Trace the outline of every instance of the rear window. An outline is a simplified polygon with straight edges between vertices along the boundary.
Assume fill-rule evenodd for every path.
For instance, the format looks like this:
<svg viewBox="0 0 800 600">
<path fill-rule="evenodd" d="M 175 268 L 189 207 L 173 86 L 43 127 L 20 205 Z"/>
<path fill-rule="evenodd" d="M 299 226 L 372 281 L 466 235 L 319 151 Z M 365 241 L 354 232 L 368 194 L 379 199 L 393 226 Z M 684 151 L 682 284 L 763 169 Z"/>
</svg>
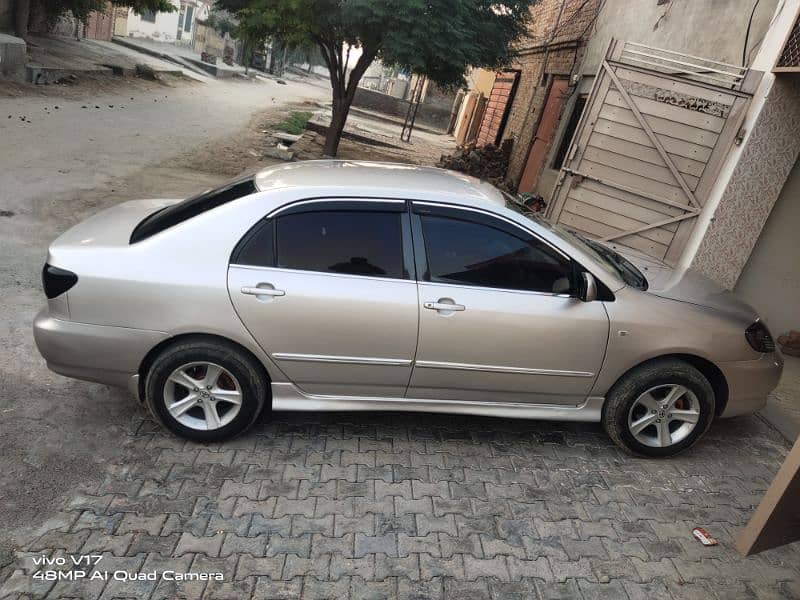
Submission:
<svg viewBox="0 0 800 600">
<path fill-rule="evenodd" d="M 227 183 L 221 187 L 206 191 L 200 194 L 159 210 L 147 217 L 136 226 L 131 235 L 130 242 L 132 244 L 147 238 L 207 211 L 229 202 L 253 193 L 257 191 L 253 177 L 242 178 Z"/>
</svg>

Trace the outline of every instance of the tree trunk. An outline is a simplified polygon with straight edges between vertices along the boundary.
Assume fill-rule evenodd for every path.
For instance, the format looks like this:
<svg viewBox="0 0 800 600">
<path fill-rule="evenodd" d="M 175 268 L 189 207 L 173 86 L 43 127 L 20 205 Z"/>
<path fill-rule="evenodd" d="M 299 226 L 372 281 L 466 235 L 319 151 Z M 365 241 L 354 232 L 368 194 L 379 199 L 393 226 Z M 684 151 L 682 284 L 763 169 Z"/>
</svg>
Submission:
<svg viewBox="0 0 800 600">
<path fill-rule="evenodd" d="M 327 131 L 325 143 L 323 151 L 326 156 L 335 157 L 338 151 L 338 147 L 347 118 L 352 101 L 352 97 L 348 98 L 347 93 L 345 95 L 334 100 L 331 121 Z"/>
<path fill-rule="evenodd" d="M 15 7 L 15 31 L 17 36 L 24 39 L 27 39 L 28 31 L 28 26 L 30 14 L 30 8 L 31 0 L 16 0 Z"/>
<path fill-rule="evenodd" d="M 320 48 L 323 59 L 329 71 L 332 91 L 332 114 L 323 150 L 325 155 L 335 157 L 338 151 L 339 142 L 360 80 L 378 53 L 380 45 L 369 48 L 362 46 L 363 51 L 356 64 L 348 73 L 348 61 L 350 54 L 349 46 L 346 55 L 342 55 L 343 40 L 336 40 L 332 43 L 324 38 L 317 38 L 317 42 Z"/>
</svg>

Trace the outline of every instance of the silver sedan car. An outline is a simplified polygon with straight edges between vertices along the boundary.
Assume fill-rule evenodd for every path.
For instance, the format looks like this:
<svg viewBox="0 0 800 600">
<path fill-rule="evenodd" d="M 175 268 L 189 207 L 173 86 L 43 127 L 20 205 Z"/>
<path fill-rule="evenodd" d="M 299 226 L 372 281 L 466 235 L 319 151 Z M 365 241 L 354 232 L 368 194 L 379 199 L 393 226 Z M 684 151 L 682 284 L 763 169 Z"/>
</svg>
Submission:
<svg viewBox="0 0 800 600">
<path fill-rule="evenodd" d="M 596 422 L 624 449 L 647 456 L 671 456 L 700 439 L 714 418 L 755 412 L 779 380 L 783 362 L 766 326 L 751 307 L 692 271 L 676 272 L 655 261 L 629 255 L 519 211 L 515 202 L 484 182 L 452 172 L 394 164 L 315 160 L 271 168 L 188 199 L 131 201 L 107 209 L 66 231 L 50 247 L 42 278 L 48 303 L 34 321 L 35 340 L 50 369 L 66 376 L 130 388 L 164 426 L 180 436 L 199 441 L 222 441 L 245 431 L 264 410 L 405 410 Z"/>
</svg>

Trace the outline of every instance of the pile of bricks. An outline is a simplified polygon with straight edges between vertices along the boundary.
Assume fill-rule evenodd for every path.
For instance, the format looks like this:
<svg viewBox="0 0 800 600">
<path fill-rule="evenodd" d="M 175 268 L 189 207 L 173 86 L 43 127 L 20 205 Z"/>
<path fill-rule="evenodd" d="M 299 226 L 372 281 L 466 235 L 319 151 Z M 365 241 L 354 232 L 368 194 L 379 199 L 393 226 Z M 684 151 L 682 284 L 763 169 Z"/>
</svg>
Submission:
<svg viewBox="0 0 800 600">
<path fill-rule="evenodd" d="M 500 147 L 490 144 L 481 147 L 477 147 L 473 144 L 458 147 L 455 153 L 451 155 L 443 155 L 437 165 L 439 167 L 454 170 L 486 180 L 502 189 L 510 189 L 506 176 L 513 143 L 513 140 L 509 139 L 502 142 Z"/>
<path fill-rule="evenodd" d="M 800 331 L 792 330 L 787 334 L 779 336 L 777 341 L 780 346 L 783 353 L 792 356 L 800 356 Z"/>
</svg>

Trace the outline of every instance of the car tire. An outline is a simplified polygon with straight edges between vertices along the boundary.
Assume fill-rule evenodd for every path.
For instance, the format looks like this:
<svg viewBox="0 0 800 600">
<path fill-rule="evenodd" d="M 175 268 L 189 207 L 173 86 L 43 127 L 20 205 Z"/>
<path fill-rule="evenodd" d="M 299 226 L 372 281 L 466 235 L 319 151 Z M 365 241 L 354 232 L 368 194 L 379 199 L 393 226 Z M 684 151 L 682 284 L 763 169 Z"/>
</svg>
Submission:
<svg viewBox="0 0 800 600">
<path fill-rule="evenodd" d="M 715 411 L 715 396 L 711 385 L 704 375 L 689 363 L 675 359 L 662 359 L 649 362 L 634 369 L 622 377 L 609 391 L 602 412 L 602 423 L 607 433 L 616 444 L 630 453 L 650 457 L 666 457 L 675 455 L 689 448 L 706 432 L 712 421 Z"/>
<path fill-rule="evenodd" d="M 249 355 L 231 344 L 197 339 L 179 342 L 166 348 L 156 357 L 147 373 L 145 383 L 145 403 L 152 414 L 164 427 L 181 437 L 198 442 L 220 442 L 233 438 L 247 430 L 261 413 L 269 394 L 269 383 L 261 365 Z"/>
</svg>

